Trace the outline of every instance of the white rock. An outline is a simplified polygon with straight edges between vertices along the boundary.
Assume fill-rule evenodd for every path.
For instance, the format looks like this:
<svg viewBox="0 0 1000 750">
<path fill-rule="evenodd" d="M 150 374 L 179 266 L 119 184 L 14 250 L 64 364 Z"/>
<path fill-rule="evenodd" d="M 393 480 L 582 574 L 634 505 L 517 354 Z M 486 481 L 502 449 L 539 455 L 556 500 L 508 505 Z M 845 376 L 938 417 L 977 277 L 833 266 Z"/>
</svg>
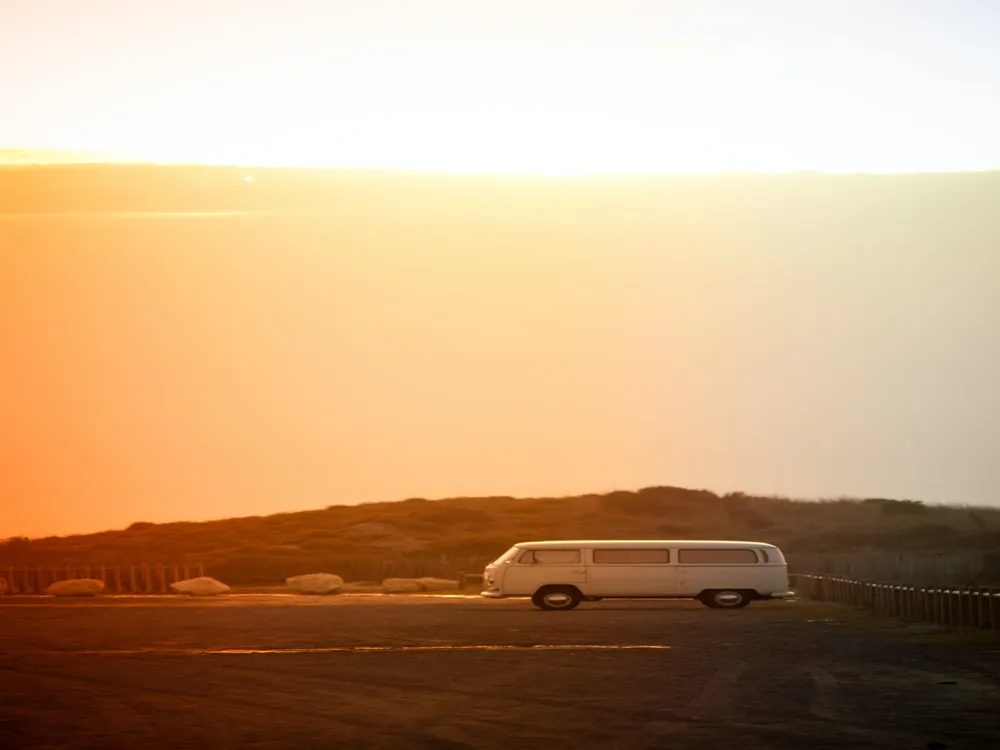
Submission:
<svg viewBox="0 0 1000 750">
<path fill-rule="evenodd" d="M 332 594 L 338 592 L 344 585 L 343 579 L 337 575 L 325 573 L 316 573 L 287 578 L 285 583 L 295 591 L 302 594 Z"/>
<path fill-rule="evenodd" d="M 453 591 L 458 589 L 458 585 L 456 580 L 444 579 L 429 577 L 424 577 L 416 579 L 426 591 Z"/>
<path fill-rule="evenodd" d="M 413 593 L 423 591 L 423 586 L 419 581 L 414 579 L 394 578 L 383 579 L 382 588 L 385 593 Z"/>
<path fill-rule="evenodd" d="M 103 581 L 94 579 L 71 579 L 52 583 L 46 590 L 48 594 L 56 596 L 94 596 L 102 593 L 104 589 L 104 585 Z"/>
<path fill-rule="evenodd" d="M 211 577 L 200 577 L 176 582 L 170 584 L 170 588 L 176 593 L 197 596 L 209 596 L 228 593 L 231 587 Z"/>
</svg>

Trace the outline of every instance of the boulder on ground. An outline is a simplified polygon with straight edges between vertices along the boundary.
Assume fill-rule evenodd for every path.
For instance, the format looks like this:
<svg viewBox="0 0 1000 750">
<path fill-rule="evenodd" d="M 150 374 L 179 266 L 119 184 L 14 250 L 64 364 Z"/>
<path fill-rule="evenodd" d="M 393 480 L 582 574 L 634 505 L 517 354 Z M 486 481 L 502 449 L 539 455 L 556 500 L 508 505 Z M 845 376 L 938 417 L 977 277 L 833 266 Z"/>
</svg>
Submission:
<svg viewBox="0 0 1000 750">
<path fill-rule="evenodd" d="M 401 578 L 388 578 L 383 580 L 382 584 L 382 588 L 385 593 L 414 593 L 424 591 L 423 585 L 418 580 Z"/>
<path fill-rule="evenodd" d="M 52 583 L 46 590 L 47 593 L 54 596 L 94 596 L 102 593 L 104 589 L 104 585 L 103 581 L 95 579 L 71 579 Z"/>
<path fill-rule="evenodd" d="M 456 580 L 452 579 L 443 579 L 432 577 L 424 577 L 416 579 L 426 591 L 454 591 L 458 589 L 458 584 Z"/>
<path fill-rule="evenodd" d="M 315 573 L 286 578 L 286 584 L 297 593 L 304 594 L 317 594 L 322 595 L 338 593 L 344 585 L 343 579 L 337 575 L 325 573 Z"/>
<path fill-rule="evenodd" d="M 169 584 L 171 588 L 175 593 L 195 596 L 211 596 L 230 592 L 230 587 L 223 583 L 211 577 L 199 577 L 185 580 Z"/>
</svg>

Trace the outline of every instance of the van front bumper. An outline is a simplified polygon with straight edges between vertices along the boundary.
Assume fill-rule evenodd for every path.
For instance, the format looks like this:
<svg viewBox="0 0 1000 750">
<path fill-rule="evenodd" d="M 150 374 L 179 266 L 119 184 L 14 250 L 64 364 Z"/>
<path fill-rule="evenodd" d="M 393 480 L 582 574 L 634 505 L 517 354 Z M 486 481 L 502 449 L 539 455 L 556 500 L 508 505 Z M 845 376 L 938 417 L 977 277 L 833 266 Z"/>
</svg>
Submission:
<svg viewBox="0 0 1000 750">
<path fill-rule="evenodd" d="M 784 592 L 777 592 L 769 594 L 767 598 L 774 599 L 783 599 L 795 597 L 795 593 L 792 591 L 786 591 Z"/>
</svg>

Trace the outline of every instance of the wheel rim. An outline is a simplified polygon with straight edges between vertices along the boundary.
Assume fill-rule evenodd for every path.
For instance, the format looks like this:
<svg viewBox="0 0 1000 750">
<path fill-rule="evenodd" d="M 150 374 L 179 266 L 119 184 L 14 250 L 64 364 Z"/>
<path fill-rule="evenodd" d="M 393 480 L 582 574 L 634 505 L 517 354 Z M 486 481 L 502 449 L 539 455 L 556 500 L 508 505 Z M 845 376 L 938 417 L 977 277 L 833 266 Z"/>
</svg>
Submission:
<svg viewBox="0 0 1000 750">
<path fill-rule="evenodd" d="M 716 593 L 713 598 L 716 603 L 723 607 L 731 607 L 739 605 L 743 601 L 744 597 L 741 593 L 734 591 L 722 591 Z"/>
<path fill-rule="evenodd" d="M 570 606 L 572 603 L 572 597 L 568 594 L 564 592 L 551 592 L 544 595 L 543 600 L 546 605 L 553 608 L 564 608 Z"/>
</svg>

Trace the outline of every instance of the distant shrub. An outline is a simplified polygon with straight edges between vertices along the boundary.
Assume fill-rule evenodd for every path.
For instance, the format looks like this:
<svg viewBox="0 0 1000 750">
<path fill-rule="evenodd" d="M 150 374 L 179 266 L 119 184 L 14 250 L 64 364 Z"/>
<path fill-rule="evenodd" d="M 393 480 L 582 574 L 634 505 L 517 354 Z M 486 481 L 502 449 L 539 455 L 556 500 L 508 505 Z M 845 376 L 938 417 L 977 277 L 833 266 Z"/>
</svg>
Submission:
<svg viewBox="0 0 1000 750">
<path fill-rule="evenodd" d="M 493 520 L 493 516 L 485 510 L 470 508 L 454 508 L 446 511 L 446 515 L 449 520 L 453 522 L 476 523 L 486 524 Z"/>
<path fill-rule="evenodd" d="M 127 527 L 127 531 L 139 531 L 154 528 L 156 524 L 149 522 L 135 522 Z"/>
<path fill-rule="evenodd" d="M 692 536 L 691 526 L 680 524 L 663 523 L 656 526 L 657 533 L 661 538 L 668 539 L 683 539 Z"/>
<path fill-rule="evenodd" d="M 492 515 L 483 510 L 472 508 L 450 507 L 443 507 L 432 503 L 414 510 L 407 516 L 393 521 L 405 526 L 418 526 L 422 527 L 433 526 L 447 527 L 463 523 L 484 524 L 488 523 L 493 519 Z"/>
<path fill-rule="evenodd" d="M 872 504 L 880 506 L 881 512 L 885 515 L 914 515 L 926 513 L 929 508 L 920 501 L 910 500 L 898 500 L 875 498 L 871 498 L 864 501 L 867 504 Z"/>
<path fill-rule="evenodd" d="M 738 509 L 747 507 L 759 499 L 742 492 L 730 492 L 722 496 L 719 503 L 722 508 L 727 509 L 731 513 Z"/>
<path fill-rule="evenodd" d="M 774 522 L 766 517 L 758 511 L 752 508 L 737 508 L 730 511 L 730 516 L 731 520 L 741 523 L 754 530 L 760 530 L 774 527 Z"/>
<path fill-rule="evenodd" d="M 640 514 L 655 514 L 667 506 L 661 497 L 646 495 L 625 491 L 618 491 L 604 494 L 599 501 L 600 510 L 615 513 Z"/>
<path fill-rule="evenodd" d="M 676 505 L 687 505 L 718 501 L 719 496 L 709 490 L 695 490 L 669 486 L 651 486 L 639 490 L 636 494 L 645 498 L 656 498 L 667 504 Z"/>
<path fill-rule="evenodd" d="M 919 546 L 927 546 L 953 539 L 960 535 L 959 530 L 943 524 L 922 524 L 906 532 L 906 537 L 911 543 L 914 542 Z"/>
</svg>

